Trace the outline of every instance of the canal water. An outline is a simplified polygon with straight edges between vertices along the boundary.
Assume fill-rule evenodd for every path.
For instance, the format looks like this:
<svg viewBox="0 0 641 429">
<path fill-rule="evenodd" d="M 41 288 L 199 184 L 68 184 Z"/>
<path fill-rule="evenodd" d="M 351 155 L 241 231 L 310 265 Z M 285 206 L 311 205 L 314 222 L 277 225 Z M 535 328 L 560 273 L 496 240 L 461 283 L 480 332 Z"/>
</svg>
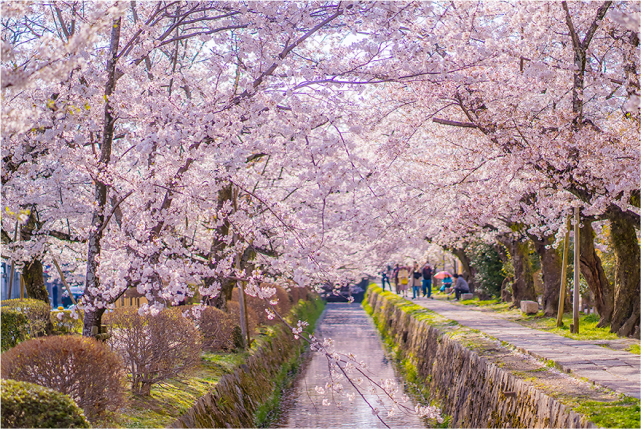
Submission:
<svg viewBox="0 0 641 429">
<path fill-rule="evenodd" d="M 351 403 L 343 398 L 343 404 L 340 408 L 335 405 L 330 395 L 317 393 L 315 386 L 324 387 L 329 380 L 327 358 L 319 353 L 312 353 L 310 358 L 306 361 L 292 387 L 283 394 L 280 417 L 273 427 L 288 428 L 364 428 L 385 427 L 373 413 L 371 408 L 367 405 L 352 386 L 343 379 L 342 383 L 346 392 L 355 394 L 356 398 Z M 328 303 L 322 317 L 318 322 L 315 334 L 318 338 L 333 338 L 335 351 L 341 353 L 354 353 L 358 360 L 366 362 L 370 377 L 378 383 L 383 379 L 393 379 L 399 384 L 399 396 L 403 396 L 403 381 L 396 373 L 393 363 L 389 361 L 378 333 L 372 321 L 359 304 L 335 303 Z M 394 428 L 422 428 L 426 427 L 423 421 L 414 414 L 409 414 L 399 411 L 391 417 L 386 416 L 392 401 L 385 397 L 368 392 L 368 384 L 366 380 L 360 387 L 369 403 L 381 409 L 380 415 L 388 426 Z M 330 406 L 322 406 L 323 398 L 332 401 Z M 415 404 L 411 401 L 404 404 L 413 409 Z M 383 399 L 383 405 L 378 401 Z"/>
</svg>

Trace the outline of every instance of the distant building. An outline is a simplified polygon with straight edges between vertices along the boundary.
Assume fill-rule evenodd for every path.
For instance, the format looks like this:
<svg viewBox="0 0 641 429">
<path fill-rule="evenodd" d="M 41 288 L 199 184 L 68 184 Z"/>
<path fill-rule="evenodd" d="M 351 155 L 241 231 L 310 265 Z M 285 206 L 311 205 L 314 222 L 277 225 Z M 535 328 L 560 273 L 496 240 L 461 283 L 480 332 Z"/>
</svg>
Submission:
<svg viewBox="0 0 641 429">
<path fill-rule="evenodd" d="M 1 290 L 1 300 L 11 299 L 15 299 L 19 298 L 20 292 L 20 279 L 21 273 L 16 269 L 14 270 L 13 283 L 11 293 L 11 297 L 9 297 L 9 280 L 11 268 L 11 265 L 4 262 L 1 263 L 2 272 L 0 288 Z"/>
<path fill-rule="evenodd" d="M 139 293 L 135 288 L 131 288 L 126 291 L 114 304 L 115 308 L 126 307 L 133 307 L 138 308 L 142 305 L 149 302 L 144 295 Z"/>
<path fill-rule="evenodd" d="M 4 300 L 9 299 L 16 299 L 20 298 L 20 283 L 21 271 L 16 267 L 14 271 L 13 282 L 11 289 L 11 295 L 9 298 L 9 280 L 11 269 L 11 263 L 2 262 L 1 267 L 2 273 L 0 279 L 0 299 Z M 45 284 L 49 297 L 49 301 L 52 308 L 56 308 L 61 305 L 63 305 L 62 300 L 66 290 L 55 272 L 55 277 L 51 275 L 51 269 L 56 270 L 50 266 L 44 265 L 43 270 Z M 25 297 L 29 297 L 25 289 Z M 76 289 L 79 286 L 73 285 Z"/>
<path fill-rule="evenodd" d="M 43 268 L 45 285 L 49 295 L 49 300 L 52 308 L 56 308 L 61 305 L 66 307 L 72 304 L 71 300 L 66 289 L 61 281 L 55 268 L 46 264 Z M 2 261 L 1 266 L 2 271 L 0 288 L 2 300 L 20 298 L 20 280 L 21 272 L 15 269 L 11 294 L 9 298 L 9 278 L 11 269 L 11 265 Z M 137 292 L 135 287 L 126 291 L 114 304 L 116 308 L 123 307 L 133 307 L 138 308 L 142 305 L 149 302 L 144 295 Z M 75 298 L 79 299 L 84 289 L 84 285 L 73 283 L 69 285 Z"/>
</svg>

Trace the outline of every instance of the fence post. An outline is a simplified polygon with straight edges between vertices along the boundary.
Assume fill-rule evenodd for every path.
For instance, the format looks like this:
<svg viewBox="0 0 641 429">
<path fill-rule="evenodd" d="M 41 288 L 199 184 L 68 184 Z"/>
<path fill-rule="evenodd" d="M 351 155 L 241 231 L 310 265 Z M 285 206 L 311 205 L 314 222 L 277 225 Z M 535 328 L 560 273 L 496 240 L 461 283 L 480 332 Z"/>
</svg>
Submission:
<svg viewBox="0 0 641 429">
<path fill-rule="evenodd" d="M 569 238 L 571 223 L 571 215 L 568 215 L 566 219 L 566 233 L 565 233 L 563 249 L 562 270 L 561 286 L 560 291 L 558 308 L 557 319 L 557 327 L 563 326 L 563 317 L 565 305 L 566 290 L 567 282 L 567 259 L 569 251 Z"/>
<path fill-rule="evenodd" d="M 580 271 L 580 249 L 579 208 L 577 205 L 574 215 L 575 219 L 574 232 L 574 283 L 573 306 L 573 323 L 572 332 L 578 335 L 579 331 L 579 293 Z"/>
</svg>

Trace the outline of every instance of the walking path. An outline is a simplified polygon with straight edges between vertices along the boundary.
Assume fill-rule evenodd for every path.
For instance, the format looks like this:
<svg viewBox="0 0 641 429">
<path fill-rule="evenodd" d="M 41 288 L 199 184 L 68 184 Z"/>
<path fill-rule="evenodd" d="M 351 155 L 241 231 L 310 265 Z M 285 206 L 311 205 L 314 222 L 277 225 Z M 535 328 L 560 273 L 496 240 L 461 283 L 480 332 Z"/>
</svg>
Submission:
<svg viewBox="0 0 641 429">
<path fill-rule="evenodd" d="M 639 399 L 641 395 L 641 356 L 627 352 L 607 349 L 596 345 L 588 341 L 580 341 L 525 327 L 518 324 L 492 315 L 474 308 L 455 305 L 439 300 L 420 298 L 413 302 L 468 327 L 478 330 L 510 344 L 535 357 L 552 360 L 561 366 L 563 370 L 585 378 L 594 383 Z"/>
</svg>

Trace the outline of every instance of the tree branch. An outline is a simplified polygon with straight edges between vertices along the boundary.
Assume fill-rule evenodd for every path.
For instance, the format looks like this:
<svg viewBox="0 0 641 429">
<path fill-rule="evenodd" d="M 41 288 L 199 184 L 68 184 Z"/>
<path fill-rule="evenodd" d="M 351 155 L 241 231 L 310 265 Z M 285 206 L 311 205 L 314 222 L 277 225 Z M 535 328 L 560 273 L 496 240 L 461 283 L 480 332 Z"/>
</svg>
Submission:
<svg viewBox="0 0 641 429">
<path fill-rule="evenodd" d="M 438 118 L 433 118 L 433 122 L 444 125 L 467 128 L 478 128 L 478 126 L 472 123 L 466 122 L 461 122 L 444 119 Z"/>
<path fill-rule="evenodd" d="M 135 191 L 131 190 L 116 203 L 113 207 L 110 213 L 106 218 L 101 226 L 95 234 L 99 234 L 105 229 L 109 222 L 111 218 L 118 209 L 119 205 Z"/>
<path fill-rule="evenodd" d="M 566 23 L 570 31 L 570 35 L 576 52 L 577 51 L 582 50 L 582 46 L 575 29 L 573 25 L 568 7 L 566 1 L 562 1 L 562 6 L 566 14 Z"/>
<path fill-rule="evenodd" d="M 581 44 L 581 48 L 585 51 L 588 47 L 590 43 L 593 36 L 598 28 L 600 22 L 604 17 L 607 11 L 613 2 L 607 1 L 597 9 L 597 14 L 585 36 Z M 567 13 L 567 7 L 566 10 Z"/>
<path fill-rule="evenodd" d="M 84 243 L 88 240 L 84 239 L 80 239 L 71 235 L 72 234 L 65 233 L 60 231 L 52 230 L 53 231 L 48 231 L 46 234 L 62 241 L 65 241 L 79 243 Z"/>
<path fill-rule="evenodd" d="M 277 57 L 282 60 L 296 47 L 323 27 L 344 13 L 339 4 L 335 13 L 314 27 L 293 43 L 285 47 L 285 49 Z M 273 74 L 273 73 L 278 67 L 280 63 L 275 62 L 253 82 L 252 87 L 255 88 L 261 84 L 265 78 Z M 250 94 L 248 90 L 246 90 L 241 94 L 233 99 L 233 104 L 238 104 L 242 98 L 248 97 Z"/>
</svg>

